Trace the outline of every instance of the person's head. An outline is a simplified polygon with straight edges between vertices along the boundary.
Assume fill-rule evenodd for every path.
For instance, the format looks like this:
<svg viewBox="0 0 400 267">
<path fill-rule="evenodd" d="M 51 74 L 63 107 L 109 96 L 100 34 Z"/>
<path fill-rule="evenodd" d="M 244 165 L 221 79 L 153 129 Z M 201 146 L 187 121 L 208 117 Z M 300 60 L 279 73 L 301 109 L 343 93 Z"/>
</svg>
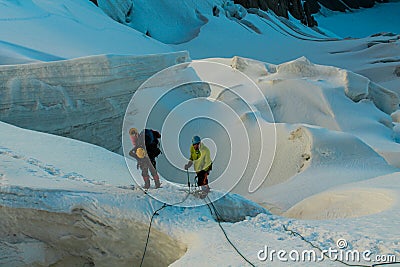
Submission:
<svg viewBox="0 0 400 267">
<path fill-rule="evenodd" d="M 138 134 L 138 132 L 136 128 L 131 128 L 129 131 L 129 135 L 133 136 L 137 136 Z"/>
<path fill-rule="evenodd" d="M 195 149 L 198 150 L 200 145 L 201 139 L 199 136 L 194 136 L 192 139 L 192 144 Z"/>
</svg>

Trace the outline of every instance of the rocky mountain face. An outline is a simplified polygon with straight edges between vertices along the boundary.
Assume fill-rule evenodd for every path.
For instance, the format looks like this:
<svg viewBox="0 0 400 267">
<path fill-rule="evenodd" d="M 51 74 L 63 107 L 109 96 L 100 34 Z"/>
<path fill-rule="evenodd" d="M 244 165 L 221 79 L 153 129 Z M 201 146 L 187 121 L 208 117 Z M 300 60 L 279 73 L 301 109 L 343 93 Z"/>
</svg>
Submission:
<svg viewBox="0 0 400 267">
<path fill-rule="evenodd" d="M 322 6 L 331 10 L 344 12 L 352 9 L 365 8 L 369 8 L 374 6 L 375 2 L 388 2 L 388 0 L 318 0 L 307 0 L 303 1 L 297 0 L 234 0 L 234 2 L 243 6 L 246 8 L 259 8 L 266 11 L 266 10 L 270 9 L 276 14 L 283 17 L 288 18 L 289 13 L 304 24 L 311 27 L 318 25 L 317 22 L 312 15 L 318 12 Z"/>
</svg>

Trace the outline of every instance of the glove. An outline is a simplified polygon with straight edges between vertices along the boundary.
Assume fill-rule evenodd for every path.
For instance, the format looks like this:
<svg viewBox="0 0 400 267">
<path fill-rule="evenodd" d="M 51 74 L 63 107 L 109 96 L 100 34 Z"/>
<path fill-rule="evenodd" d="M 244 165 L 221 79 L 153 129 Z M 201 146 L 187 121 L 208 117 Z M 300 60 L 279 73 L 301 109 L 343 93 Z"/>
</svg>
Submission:
<svg viewBox="0 0 400 267">
<path fill-rule="evenodd" d="M 188 170 L 189 167 L 188 164 L 185 164 L 184 169 L 187 170 Z"/>
<path fill-rule="evenodd" d="M 137 168 L 138 170 L 140 166 L 138 162 L 136 168 L 137 166 Z"/>
</svg>

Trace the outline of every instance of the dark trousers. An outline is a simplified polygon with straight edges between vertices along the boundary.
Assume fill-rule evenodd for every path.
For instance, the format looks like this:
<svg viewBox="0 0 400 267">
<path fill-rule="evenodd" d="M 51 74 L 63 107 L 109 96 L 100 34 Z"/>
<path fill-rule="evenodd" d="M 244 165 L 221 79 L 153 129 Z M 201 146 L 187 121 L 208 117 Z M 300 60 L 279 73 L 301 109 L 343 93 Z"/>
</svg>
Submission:
<svg viewBox="0 0 400 267">
<path fill-rule="evenodd" d="M 197 175 L 197 182 L 198 186 L 208 185 L 208 180 L 207 175 L 208 177 L 208 171 L 202 170 L 196 173 Z"/>
</svg>

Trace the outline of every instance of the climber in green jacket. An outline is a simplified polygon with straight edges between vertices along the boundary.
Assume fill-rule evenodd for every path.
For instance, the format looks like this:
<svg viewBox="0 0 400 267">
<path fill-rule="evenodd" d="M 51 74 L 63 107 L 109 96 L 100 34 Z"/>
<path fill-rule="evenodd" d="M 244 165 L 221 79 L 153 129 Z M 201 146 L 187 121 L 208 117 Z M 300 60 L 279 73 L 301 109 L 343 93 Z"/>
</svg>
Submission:
<svg viewBox="0 0 400 267">
<path fill-rule="evenodd" d="M 209 193 L 210 189 L 208 185 L 208 177 L 209 173 L 212 169 L 212 163 L 210 155 L 210 151 L 206 145 L 201 142 L 201 138 L 198 136 L 194 136 L 192 139 L 192 145 L 190 148 L 190 159 L 188 163 L 184 167 L 187 171 L 194 163 L 194 169 L 197 175 L 198 180 L 197 183 L 205 193 Z"/>
</svg>

